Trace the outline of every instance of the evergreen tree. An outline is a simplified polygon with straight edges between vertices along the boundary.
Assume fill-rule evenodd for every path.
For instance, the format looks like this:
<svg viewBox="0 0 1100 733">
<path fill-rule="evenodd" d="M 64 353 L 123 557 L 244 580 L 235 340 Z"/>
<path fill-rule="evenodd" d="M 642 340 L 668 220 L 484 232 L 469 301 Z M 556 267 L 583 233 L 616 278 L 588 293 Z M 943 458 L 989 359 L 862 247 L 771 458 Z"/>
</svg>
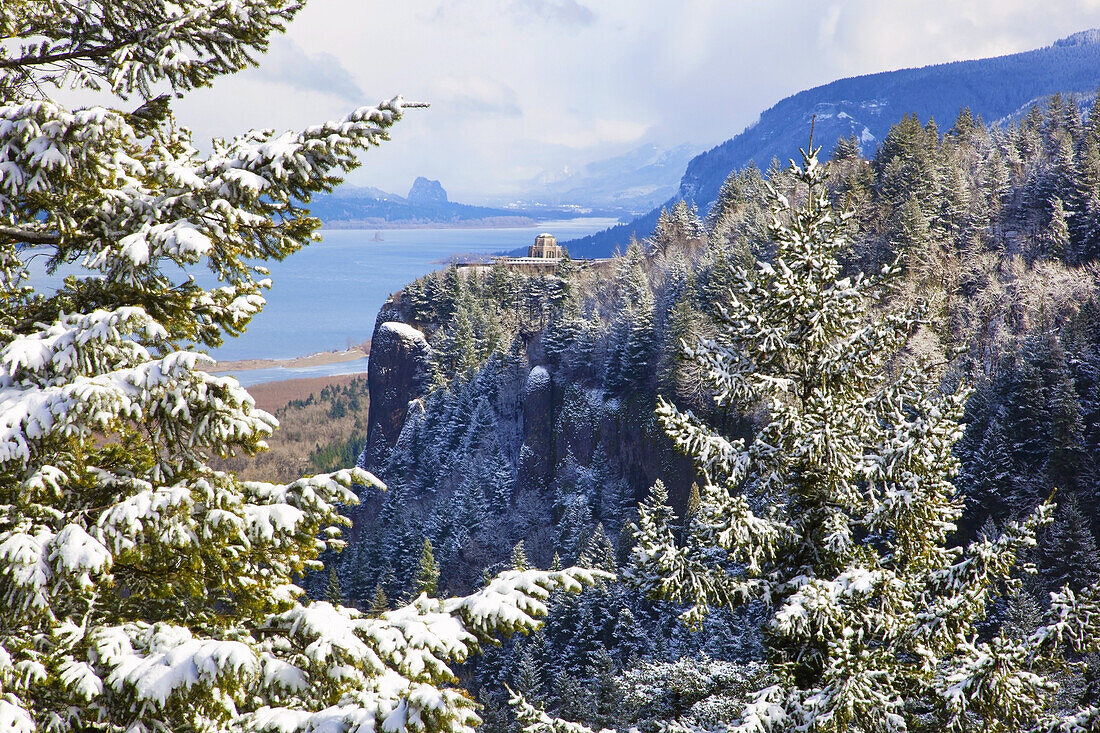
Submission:
<svg viewBox="0 0 1100 733">
<path fill-rule="evenodd" d="M 520 660 L 515 666 L 515 671 L 513 677 L 513 689 L 529 700 L 533 701 L 537 704 L 541 702 L 543 686 L 542 677 L 542 669 L 538 663 L 529 645 L 524 645 Z"/>
<path fill-rule="evenodd" d="M 642 298 L 631 307 L 628 313 L 628 332 L 622 354 L 618 377 L 623 387 L 630 389 L 632 393 L 648 391 L 653 385 L 655 352 L 657 340 L 654 323 L 654 303 L 647 290 Z"/>
<path fill-rule="evenodd" d="M 949 130 L 948 135 L 954 138 L 958 141 L 966 141 L 977 133 L 982 127 L 980 120 L 975 120 L 972 111 L 969 107 L 965 107 L 959 114 L 951 129 Z"/>
<path fill-rule="evenodd" d="M 487 486 L 489 497 L 489 505 L 495 514 L 503 514 L 509 511 L 514 490 L 515 478 L 515 472 L 498 444 L 494 441 L 490 450 L 486 464 Z"/>
<path fill-rule="evenodd" d="M 832 162 L 837 163 L 852 160 L 858 160 L 862 158 L 861 146 L 858 138 L 853 134 L 846 138 L 842 137 L 837 140 L 831 158 Z"/>
<path fill-rule="evenodd" d="M 377 583 L 375 588 L 368 614 L 370 617 L 376 617 L 389 610 L 390 610 L 390 604 L 381 583 Z"/>
<path fill-rule="evenodd" d="M 1009 524 L 1000 538 L 979 540 L 964 549 L 945 544 L 962 511 L 950 480 L 958 466 L 950 450 L 959 436 L 964 393 L 939 394 L 918 365 L 891 378 L 888 368 L 914 324 L 907 316 L 870 317 L 871 298 L 881 283 L 839 277 L 843 218 L 830 209 L 824 188 L 825 174 L 813 149 L 792 173 L 810 192 L 797 211 L 777 195 L 774 210 L 775 261 L 738 274 L 733 306 L 720 312 L 727 329 L 722 342 L 704 342 L 690 351 L 708 369 L 719 403 L 766 406 L 770 416 L 751 439 L 729 440 L 663 400 L 658 411 L 675 443 L 695 458 L 706 480 L 687 543 L 677 543 L 661 486 L 641 509 L 631 579 L 654 596 L 690 605 L 681 618 L 697 626 L 714 606 L 736 607 L 755 598 L 769 603 L 766 646 L 778 684 L 763 690 L 742 712 L 737 730 L 895 731 L 981 728 L 1000 732 L 1059 725 L 1047 680 L 1062 646 L 1093 648 L 1098 640 L 1098 590 L 1054 596 L 1050 622 L 1026 638 L 974 639 L 974 622 L 984 615 L 992 587 L 1008 582 L 1017 554 L 1034 540 L 1035 529 L 1049 520 L 1050 505 L 1043 505 L 1026 522 Z M 1095 709 L 1076 720 L 1097 722 Z"/>
<path fill-rule="evenodd" d="M 330 567 L 328 575 L 328 581 L 324 596 L 324 600 L 335 606 L 340 606 L 343 602 L 343 594 L 341 590 L 340 584 L 335 567 Z"/>
<path fill-rule="evenodd" d="M 1010 444 L 1000 419 L 996 415 L 990 423 L 978 452 L 968 461 L 973 467 L 961 476 L 960 484 L 964 487 L 968 502 L 974 510 L 985 513 L 981 516 L 1000 517 L 1016 514 L 1013 505 L 1018 474 L 1018 470 L 1014 463 Z"/>
<path fill-rule="evenodd" d="M 930 211 L 937 208 L 931 205 L 939 187 L 936 162 L 939 141 L 931 122 L 924 128 L 916 116 L 906 114 L 900 122 L 891 128 L 875 156 L 873 164 L 878 176 L 877 188 L 882 199 L 893 211 L 897 211 L 911 198 L 915 198 L 923 210 Z"/>
<path fill-rule="evenodd" d="M 579 494 L 567 494 L 561 502 L 562 512 L 558 525 L 558 536 L 557 551 L 570 562 L 579 560 L 592 526 L 592 519 L 591 508 L 587 497 Z"/>
<path fill-rule="evenodd" d="M 1046 397 L 1044 408 L 1048 420 L 1047 439 L 1047 455 L 1045 472 L 1052 486 L 1064 489 L 1075 489 L 1079 483 L 1085 461 L 1083 445 L 1084 427 L 1082 412 L 1072 374 L 1067 363 L 1065 352 L 1056 336 L 1050 335 L 1045 379 Z"/>
<path fill-rule="evenodd" d="M 1042 624 L 1043 619 L 1042 608 L 1031 593 L 1025 588 L 1018 588 L 1009 597 L 1006 609 L 1003 629 L 1006 636 L 1010 638 L 1027 638 L 1037 630 Z"/>
<path fill-rule="evenodd" d="M 593 581 L 597 571 L 505 573 L 475 598 L 427 599 L 377 619 L 329 602 L 307 602 L 295 579 L 321 569 L 320 554 L 342 548 L 343 508 L 358 503 L 353 484 L 366 491 L 380 483 L 362 468 L 277 484 L 244 480 L 210 466 L 215 457 L 260 451 L 277 423 L 231 378 L 209 374 L 213 360 L 199 351 L 241 332 L 263 305 L 267 260 L 281 260 L 312 240 L 318 224 L 301 205 L 337 184 L 361 151 L 384 140 L 405 109 L 400 97 L 297 132 L 254 131 L 214 143 L 204 157 L 171 113 L 171 98 L 251 65 L 303 6 L 286 0 L 114 0 L 108 3 L 32 2 L 0 3 L 0 303 L 0 728 L 15 731 L 294 731 L 387 723 L 390 730 L 471 731 L 478 720 L 472 699 L 453 687 L 452 665 L 502 633 L 533 629 L 548 594 Z M 48 270 L 79 261 L 85 269 L 54 289 L 28 287 L 28 257 L 45 255 Z M 72 111 L 48 96 L 61 86 L 100 103 Z M 221 282 L 213 289 L 182 273 L 204 267 Z"/>
<path fill-rule="evenodd" d="M 675 249 L 692 248 L 701 243 L 704 235 L 702 222 L 698 218 L 697 209 L 682 199 L 675 203 L 671 212 L 664 208 L 660 212 L 650 245 L 653 254 L 666 255 Z"/>
<path fill-rule="evenodd" d="M 614 574 L 618 570 L 617 566 L 615 549 L 607 535 L 601 522 L 596 528 L 587 542 L 579 561 L 582 566 L 601 569 Z"/>
<path fill-rule="evenodd" d="M 904 254 L 909 265 L 918 267 L 926 259 L 931 242 L 931 223 L 916 196 L 910 196 L 895 212 L 890 231 L 889 240 L 895 243 L 897 248 L 895 254 Z"/>
<path fill-rule="evenodd" d="M 1041 572 L 1040 577 L 1043 587 L 1051 591 L 1057 591 L 1065 586 L 1076 589 L 1090 586 L 1100 580 L 1100 555 L 1088 521 L 1082 513 L 1076 495 L 1070 494 L 1061 498 L 1052 523 L 1040 534 L 1038 566 Z"/>
<path fill-rule="evenodd" d="M 486 498 L 482 487 L 488 484 L 490 476 L 484 460 L 479 457 L 475 457 L 468 463 L 463 472 L 465 476 L 455 495 L 455 503 L 454 520 L 470 534 L 474 535 L 481 529 L 488 517 Z"/>
<path fill-rule="evenodd" d="M 1065 259 L 1071 251 L 1070 231 L 1068 223 L 1068 213 L 1065 208 L 1062 199 L 1055 196 L 1051 203 L 1050 221 L 1046 237 L 1047 243 L 1047 251 L 1050 256 L 1057 259 Z"/>
<path fill-rule="evenodd" d="M 996 225 L 1004 203 L 1004 197 L 1010 187 L 1010 173 L 1004 156 L 998 148 L 994 148 L 985 159 L 984 174 L 980 189 L 984 199 L 985 204 L 990 212 L 992 222 Z"/>
<path fill-rule="evenodd" d="M 434 557 L 432 544 L 430 539 L 425 538 L 417 569 L 415 591 L 417 595 L 424 594 L 435 597 L 438 592 L 438 583 L 440 575 L 440 568 Z"/>
<path fill-rule="evenodd" d="M 520 540 L 513 548 L 511 559 L 511 567 L 515 570 L 523 570 L 527 568 L 528 562 L 524 546 L 523 540 Z"/>
<path fill-rule="evenodd" d="M 612 728 L 619 724 L 623 714 L 623 695 L 616 681 L 614 663 L 606 649 L 599 649 L 596 653 L 593 662 L 587 671 L 593 697 L 593 706 L 587 717 L 593 726 L 600 728 Z"/>
</svg>

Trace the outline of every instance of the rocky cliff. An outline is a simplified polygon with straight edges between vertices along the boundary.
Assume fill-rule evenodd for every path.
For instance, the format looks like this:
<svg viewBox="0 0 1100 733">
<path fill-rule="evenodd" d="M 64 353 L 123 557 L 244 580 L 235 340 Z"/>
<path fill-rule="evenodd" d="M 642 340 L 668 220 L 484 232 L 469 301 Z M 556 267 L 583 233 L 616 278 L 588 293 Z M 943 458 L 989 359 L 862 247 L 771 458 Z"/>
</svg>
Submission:
<svg viewBox="0 0 1100 733">
<path fill-rule="evenodd" d="M 344 572 L 354 597 L 369 597 L 378 582 L 392 595 L 407 588 L 425 537 L 431 539 L 450 593 L 475 588 L 483 570 L 506 562 L 514 545 L 522 540 L 531 563 L 546 567 L 557 554 L 563 562 L 576 562 L 599 524 L 618 546 L 620 534 L 656 479 L 664 479 L 678 507 L 684 506 L 694 474 L 689 460 L 676 454 L 654 417 L 657 360 L 637 352 L 626 358 L 620 338 L 630 330 L 624 296 L 606 297 L 610 273 L 568 269 L 557 274 L 533 276 L 499 267 L 464 276 L 452 269 L 412 283 L 387 303 L 376 320 L 369 373 L 371 396 L 367 442 L 359 462 L 390 486 L 385 496 L 368 496 L 353 515 L 356 548 L 346 561 L 358 569 Z M 608 385 L 607 376 L 635 357 L 641 374 L 637 384 Z M 577 326 L 576 311 L 589 306 L 604 311 L 585 336 Z M 624 259 L 621 267 L 647 288 L 644 260 Z M 654 341 L 653 325 L 633 314 L 635 336 Z"/>
<path fill-rule="evenodd" d="M 371 398 L 368 416 L 367 443 L 360 461 L 363 465 L 376 466 L 394 445 L 406 420 L 409 403 L 425 394 L 430 384 L 432 369 L 432 349 L 421 331 L 405 323 L 397 321 L 379 321 L 373 331 L 371 354 L 368 369 L 368 384 Z"/>
</svg>

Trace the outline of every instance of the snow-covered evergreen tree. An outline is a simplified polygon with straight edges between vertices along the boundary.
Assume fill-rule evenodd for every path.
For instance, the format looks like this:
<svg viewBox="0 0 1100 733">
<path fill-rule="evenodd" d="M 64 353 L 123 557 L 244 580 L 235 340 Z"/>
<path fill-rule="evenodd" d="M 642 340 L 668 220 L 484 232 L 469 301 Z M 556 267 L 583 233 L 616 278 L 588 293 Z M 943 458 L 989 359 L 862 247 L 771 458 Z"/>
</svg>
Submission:
<svg viewBox="0 0 1100 733">
<path fill-rule="evenodd" d="M 551 591 L 578 588 L 594 571 L 504 573 L 472 597 L 428 599 L 371 618 L 324 601 L 304 605 L 294 579 L 320 567 L 320 552 L 341 547 L 339 505 L 358 501 L 350 486 L 379 484 L 359 468 L 280 485 L 240 480 L 207 465 L 212 456 L 258 451 L 276 424 L 233 379 L 208 374 L 212 359 L 191 349 L 239 333 L 262 305 L 267 272 L 255 262 L 287 256 L 311 240 L 317 223 L 299 206 L 357 164 L 356 153 L 382 141 L 404 110 L 399 97 L 299 132 L 254 131 L 215 144 L 203 158 L 158 91 L 185 92 L 249 65 L 303 5 L 295 0 L 114 0 L 110 3 L 31 0 L 0 4 L 0 353 L 0 729 L 8 731 L 124 731 L 470 730 L 477 720 L 471 698 L 454 688 L 449 663 L 463 659 L 494 633 L 532 629 Z M 29 257 L 42 257 L 49 267 L 83 267 L 54 291 L 27 286 Z M 117 105 L 68 109 L 49 95 L 60 85 L 99 90 Z M 222 284 L 208 289 L 180 271 L 207 266 Z"/>
<path fill-rule="evenodd" d="M 873 306 L 895 272 L 887 268 L 880 279 L 839 277 L 847 214 L 834 213 L 827 198 L 824 169 L 813 149 L 791 173 L 808 192 L 798 209 L 773 190 L 774 260 L 735 271 L 732 296 L 718 314 L 726 329 L 722 338 L 697 343 L 688 354 L 706 368 L 718 405 L 766 410 L 767 417 L 751 439 L 729 439 L 663 400 L 658 412 L 673 440 L 694 458 L 705 481 L 684 542 L 678 542 L 661 486 L 641 509 L 631 578 L 652 596 L 688 604 L 683 620 L 697 626 L 713 607 L 735 607 L 757 599 L 770 607 L 765 643 L 776 684 L 759 691 L 730 731 L 1082 730 L 1098 721 L 1095 708 L 1063 719 L 1054 705 L 1052 674 L 1059 651 L 1097 645 L 1097 589 L 1054 594 L 1047 620 L 1026 637 L 1001 634 L 989 640 L 976 639 L 975 628 L 997 583 L 1016 584 L 1011 575 L 1019 551 L 1033 544 L 1036 528 L 1049 520 L 1051 505 L 1042 505 L 1028 520 L 1008 524 L 1001 537 L 980 539 L 964 549 L 946 546 L 963 508 L 951 481 L 958 467 L 951 448 L 959 437 L 964 392 L 941 393 L 922 363 L 906 368 L 897 357 L 920 314 L 878 315 Z"/>
</svg>

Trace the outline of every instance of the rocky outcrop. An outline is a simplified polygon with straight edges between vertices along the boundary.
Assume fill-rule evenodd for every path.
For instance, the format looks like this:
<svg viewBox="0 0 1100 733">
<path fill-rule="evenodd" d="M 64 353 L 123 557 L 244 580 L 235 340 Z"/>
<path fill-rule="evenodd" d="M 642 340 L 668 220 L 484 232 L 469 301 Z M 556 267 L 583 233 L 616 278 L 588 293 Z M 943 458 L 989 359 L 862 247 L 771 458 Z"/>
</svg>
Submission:
<svg viewBox="0 0 1100 733">
<path fill-rule="evenodd" d="M 432 350 L 421 330 L 400 322 L 379 320 L 375 328 L 371 342 L 371 352 L 368 370 L 368 384 L 371 397 L 368 419 L 367 443 L 359 464 L 371 467 L 379 465 L 379 459 L 395 444 L 405 422 L 410 402 L 427 393 L 431 378 Z"/>
<path fill-rule="evenodd" d="M 419 177 L 415 179 L 406 199 L 411 203 L 417 204 L 438 203 L 444 203 L 448 202 L 448 197 L 446 192 L 438 180 L 431 180 L 424 177 Z"/>
<path fill-rule="evenodd" d="M 523 392 L 522 408 L 523 420 L 523 440 L 517 474 L 517 485 L 531 488 L 542 488 L 549 483 L 554 463 L 552 452 L 554 447 L 554 419 L 555 415 L 552 382 L 549 372 L 543 366 L 536 366 L 529 372 Z"/>
</svg>

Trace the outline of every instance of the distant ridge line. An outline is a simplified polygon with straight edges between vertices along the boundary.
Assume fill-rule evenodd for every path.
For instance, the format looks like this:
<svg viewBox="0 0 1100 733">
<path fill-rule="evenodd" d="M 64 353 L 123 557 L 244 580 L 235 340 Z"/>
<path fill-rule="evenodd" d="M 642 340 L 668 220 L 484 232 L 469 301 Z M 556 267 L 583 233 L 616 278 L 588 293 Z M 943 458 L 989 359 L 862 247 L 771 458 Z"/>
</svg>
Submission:
<svg viewBox="0 0 1100 733">
<path fill-rule="evenodd" d="M 982 59 L 965 60 L 843 78 L 786 97 L 768 109 L 741 132 L 689 161 L 677 194 L 662 206 L 670 206 L 681 198 L 694 202 L 704 214 L 709 209 L 727 175 L 753 162 L 765 170 L 774 157 L 784 162 L 805 144 L 811 114 L 818 113 L 815 139 L 824 144 L 823 154 L 830 155 L 837 139 L 856 134 L 865 155 L 870 156 L 892 126 L 908 112 L 949 126 L 964 107 L 987 122 L 1009 118 L 1026 105 L 1058 93 L 1090 93 L 1100 87 L 1100 29 L 1086 29 L 1041 48 Z M 631 222 L 563 243 L 578 257 L 603 257 L 626 245 L 632 235 L 642 239 L 653 232 L 661 206 Z"/>
</svg>

